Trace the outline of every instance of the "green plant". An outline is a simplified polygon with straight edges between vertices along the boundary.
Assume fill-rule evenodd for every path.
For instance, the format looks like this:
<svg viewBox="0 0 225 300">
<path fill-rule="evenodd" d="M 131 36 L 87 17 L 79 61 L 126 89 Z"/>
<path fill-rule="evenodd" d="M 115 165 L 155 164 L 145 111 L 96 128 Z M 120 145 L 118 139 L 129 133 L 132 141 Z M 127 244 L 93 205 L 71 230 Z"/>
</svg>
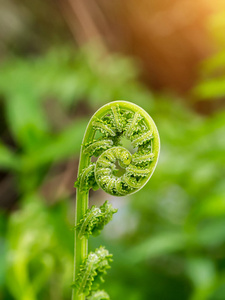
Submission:
<svg viewBox="0 0 225 300">
<path fill-rule="evenodd" d="M 140 107 L 132 103 L 124 101 L 116 101 L 105 105 L 97 111 L 91 119 L 87 127 L 82 144 L 78 174 L 78 178 L 75 184 L 77 189 L 76 208 L 75 237 L 75 254 L 73 294 L 73 300 L 84 300 L 86 295 L 91 299 L 107 299 L 108 295 L 104 292 L 96 291 L 99 287 L 99 283 L 103 280 L 102 276 L 110 266 L 112 256 L 105 248 L 101 247 L 87 255 L 89 235 L 94 235 L 99 234 L 102 228 L 111 220 L 113 215 L 117 210 L 112 207 L 107 201 L 99 208 L 93 206 L 88 210 L 89 189 L 97 190 L 100 187 L 109 194 L 115 196 L 124 196 L 136 192 L 145 185 L 153 173 L 156 166 L 159 154 L 160 145 L 158 132 L 154 122 L 148 114 Z M 133 154 L 122 145 L 127 142 L 133 149 Z M 98 157 L 97 162 L 92 162 L 92 157 Z"/>
</svg>

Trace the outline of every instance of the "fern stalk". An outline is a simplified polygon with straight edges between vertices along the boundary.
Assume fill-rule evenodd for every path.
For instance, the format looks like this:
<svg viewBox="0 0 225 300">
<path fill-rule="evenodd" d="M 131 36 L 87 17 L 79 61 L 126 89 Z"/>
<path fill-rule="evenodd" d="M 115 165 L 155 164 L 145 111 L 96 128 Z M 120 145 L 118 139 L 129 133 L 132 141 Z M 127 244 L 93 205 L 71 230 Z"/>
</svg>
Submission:
<svg viewBox="0 0 225 300">
<path fill-rule="evenodd" d="M 81 264 L 87 255 L 88 253 L 88 239 L 84 237 L 85 238 L 81 239 L 78 236 L 79 232 L 75 228 L 75 236 L 74 257 L 74 271 L 73 280 L 74 282 L 76 278 L 76 274 L 78 274 L 80 267 Z M 82 218 L 88 208 L 88 192 L 86 193 L 81 193 L 78 188 L 77 192 L 76 201 L 76 209 L 75 226 L 77 225 Z M 79 295 L 76 293 L 76 289 L 73 289 L 72 298 L 74 300 L 84 300 L 85 298 L 84 294 Z"/>
<path fill-rule="evenodd" d="M 76 276 L 79 272 L 80 266 L 86 257 L 88 253 L 88 239 L 85 237 L 82 239 L 79 238 L 79 232 L 76 228 L 76 227 L 82 219 L 88 208 L 89 195 L 89 191 L 81 191 L 81 187 L 77 187 L 76 197 L 76 201 L 75 224 L 75 235 L 74 258 L 74 268 L 73 281 L 75 281 L 76 277 Z M 82 170 L 86 168 L 90 165 L 91 159 L 86 155 L 82 155 L 83 151 L 81 145 L 80 160 L 78 172 L 78 177 Z M 88 126 L 84 137 L 83 144 L 85 143 L 85 140 L 89 140 L 93 139 L 93 135 L 94 133 Z M 82 294 L 80 295 L 77 294 L 76 289 L 73 289 L 72 295 L 72 299 L 75 300 L 84 300 L 86 296 Z"/>
</svg>

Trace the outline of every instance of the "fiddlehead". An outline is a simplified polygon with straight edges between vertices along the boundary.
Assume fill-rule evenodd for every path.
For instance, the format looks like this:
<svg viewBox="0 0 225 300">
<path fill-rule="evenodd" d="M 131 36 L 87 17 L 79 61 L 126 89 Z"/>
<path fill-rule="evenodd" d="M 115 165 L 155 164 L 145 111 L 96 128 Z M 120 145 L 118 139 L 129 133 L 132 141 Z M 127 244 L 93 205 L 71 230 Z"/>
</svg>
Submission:
<svg viewBox="0 0 225 300">
<path fill-rule="evenodd" d="M 86 295 L 91 300 L 109 299 L 108 295 L 103 291 L 91 292 L 97 289 L 99 284 L 102 280 L 102 276 L 106 271 L 111 260 L 111 255 L 102 247 L 87 256 L 87 238 L 91 235 L 97 235 L 111 219 L 116 210 L 107 202 L 99 208 L 93 206 L 88 210 L 88 192 L 91 187 L 94 190 L 100 188 L 109 194 L 116 196 L 123 196 L 134 193 L 144 186 L 150 178 L 153 173 L 157 163 L 160 145 L 158 132 L 154 122 L 148 114 L 141 108 L 135 104 L 124 101 L 116 101 L 108 104 L 99 109 L 91 119 L 87 127 L 81 148 L 80 161 L 78 173 L 78 178 L 75 184 L 77 191 L 75 235 L 75 261 L 74 284 L 73 298 L 77 300 L 84 300 Z M 124 139 L 128 141 L 133 149 L 126 149 L 123 145 Z M 98 157 L 93 161 L 92 157 Z"/>
<path fill-rule="evenodd" d="M 136 192 L 149 180 L 155 168 L 158 159 L 159 151 L 159 136 L 155 124 L 148 114 L 141 108 L 133 104 L 123 101 L 117 101 L 109 104 L 97 111 L 90 121 L 86 132 L 91 138 L 86 142 L 81 150 L 90 162 L 92 156 L 98 156 L 97 163 L 93 163 L 82 169 L 78 179 L 78 184 L 81 190 L 88 188 L 95 188 L 98 186 L 108 193 L 115 196 L 122 196 Z M 121 141 L 125 137 L 137 151 L 133 154 L 123 147 Z M 117 175 L 116 161 L 119 165 L 125 172 L 120 176 Z M 101 136 L 97 139 L 95 137 L 99 135 Z"/>
</svg>

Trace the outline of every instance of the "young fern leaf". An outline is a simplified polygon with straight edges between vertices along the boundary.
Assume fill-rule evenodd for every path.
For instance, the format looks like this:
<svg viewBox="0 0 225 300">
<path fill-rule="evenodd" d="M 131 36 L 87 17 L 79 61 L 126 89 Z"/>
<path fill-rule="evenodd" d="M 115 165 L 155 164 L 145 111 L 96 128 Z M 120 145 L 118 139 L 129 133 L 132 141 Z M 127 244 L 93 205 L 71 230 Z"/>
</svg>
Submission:
<svg viewBox="0 0 225 300">
<path fill-rule="evenodd" d="M 80 160 L 77 181 L 75 185 L 77 189 L 76 198 L 75 244 L 74 279 L 75 283 L 73 291 L 73 300 L 84 300 L 86 294 L 90 300 L 110 299 L 99 291 L 95 293 L 90 292 L 97 289 L 99 284 L 102 280 L 102 276 L 106 271 L 111 260 L 111 255 L 102 247 L 98 250 L 87 255 L 88 251 L 87 238 L 91 235 L 97 235 L 110 220 L 116 211 L 107 201 L 99 208 L 93 206 L 88 210 L 88 192 L 90 188 L 95 190 L 99 187 L 104 191 L 113 196 L 125 196 L 136 192 L 147 183 L 154 171 L 158 161 L 160 146 L 159 136 L 155 123 L 147 113 L 140 107 L 132 103 L 125 101 L 114 101 L 100 108 L 91 119 L 87 127 L 81 148 Z M 122 145 L 124 139 L 127 139 L 133 148 L 132 153 Z M 92 156 L 98 157 L 95 163 L 91 162 Z"/>
<path fill-rule="evenodd" d="M 80 268 L 80 271 L 73 286 L 77 291 L 78 295 L 82 294 L 88 296 L 92 290 L 97 290 L 101 282 L 104 282 L 103 275 L 105 275 L 110 267 L 110 262 L 112 262 L 112 255 L 103 247 L 101 247 L 97 249 L 96 248 L 95 252 L 90 252 L 86 259 L 84 261 Z"/>
<path fill-rule="evenodd" d="M 109 296 L 105 291 L 101 290 L 100 290 L 96 292 L 92 292 L 90 296 L 86 298 L 88 299 L 86 300 L 110 300 Z"/>
<path fill-rule="evenodd" d="M 108 149 L 112 147 L 113 145 L 113 141 L 111 140 L 98 140 L 100 141 L 91 142 L 86 144 L 84 149 L 84 153 L 90 156 L 99 156 L 99 154 Z"/>
<path fill-rule="evenodd" d="M 111 107 L 113 118 L 114 124 L 118 132 L 122 132 L 123 128 L 121 117 L 119 105 L 116 105 Z"/>
<path fill-rule="evenodd" d="M 76 228 L 79 232 L 78 236 L 80 237 L 78 238 L 82 238 L 84 237 L 88 238 L 90 237 L 88 236 L 93 234 L 93 228 L 95 228 L 96 224 L 97 223 L 98 223 L 99 218 L 101 215 L 101 210 L 95 206 L 93 205 L 90 210 L 89 208 L 81 221 L 76 227 Z"/>
<path fill-rule="evenodd" d="M 135 133 L 133 132 L 137 130 L 138 123 L 142 118 L 138 112 L 135 112 L 135 113 L 132 119 L 128 119 L 128 121 L 126 127 L 126 131 L 125 135 L 128 139 L 129 138 Z"/>
<path fill-rule="evenodd" d="M 109 124 L 107 124 L 103 121 L 100 119 L 96 119 L 96 120 L 92 122 L 92 125 L 95 130 L 99 130 L 99 131 L 107 136 L 114 136 L 117 134 L 110 128 Z"/>
<path fill-rule="evenodd" d="M 100 208 L 101 213 L 97 219 L 98 219 L 98 222 L 96 222 L 94 227 L 92 229 L 92 235 L 95 236 L 99 235 L 102 230 L 103 230 L 104 226 L 108 224 L 112 219 L 113 218 L 113 214 L 115 214 L 118 210 L 113 208 L 113 206 L 107 201 L 105 201 L 105 202 Z"/>
<path fill-rule="evenodd" d="M 153 160 L 154 159 L 154 155 L 153 153 L 143 154 L 138 154 L 138 155 L 135 153 L 132 158 L 132 162 L 136 165 L 144 164 L 149 162 Z"/>
<path fill-rule="evenodd" d="M 81 191 L 89 191 L 90 188 L 93 188 L 93 190 L 97 190 L 98 188 L 98 186 L 96 182 L 95 175 L 95 164 L 93 163 L 91 164 L 81 172 L 81 173 L 74 185 L 76 187 L 80 187 Z"/>
<path fill-rule="evenodd" d="M 151 140 L 152 138 L 153 140 L 153 136 L 151 132 L 152 131 L 149 131 L 144 133 L 140 136 L 139 136 L 133 140 L 132 141 L 132 145 L 134 148 L 144 144 L 145 143 Z"/>
<path fill-rule="evenodd" d="M 75 228 L 79 231 L 78 235 L 80 239 L 85 238 L 83 237 L 89 238 L 90 234 L 95 236 L 99 235 L 104 226 L 109 223 L 110 220 L 112 220 L 113 214 L 117 212 L 117 209 L 114 209 L 111 204 L 106 201 L 103 205 L 98 208 L 94 205 L 93 205 L 90 210 L 89 208 L 83 218 L 80 222 Z"/>
</svg>

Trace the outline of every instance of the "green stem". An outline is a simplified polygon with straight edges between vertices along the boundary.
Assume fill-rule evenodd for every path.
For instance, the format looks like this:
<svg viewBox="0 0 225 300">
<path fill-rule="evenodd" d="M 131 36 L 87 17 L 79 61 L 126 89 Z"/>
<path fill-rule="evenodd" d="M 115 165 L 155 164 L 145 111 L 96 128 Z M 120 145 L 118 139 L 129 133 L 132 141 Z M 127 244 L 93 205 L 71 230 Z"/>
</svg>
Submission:
<svg viewBox="0 0 225 300">
<path fill-rule="evenodd" d="M 75 229 L 74 246 L 74 266 L 73 279 L 74 283 L 77 275 L 79 274 L 80 266 L 88 254 L 88 239 L 84 236 L 81 240 L 78 235 L 79 231 Z M 86 212 L 88 208 L 89 192 L 81 192 L 79 188 L 77 188 L 76 195 L 76 201 L 75 222 L 75 226 L 80 222 Z M 83 148 L 81 145 L 80 159 L 78 173 L 79 177 L 80 172 L 90 164 L 90 158 L 83 154 Z M 86 141 L 93 139 L 94 135 L 93 131 L 90 129 L 91 127 L 90 123 L 89 123 L 86 130 L 83 141 L 84 145 Z M 76 288 L 73 288 L 72 293 L 72 300 L 85 300 L 85 295 L 83 294 L 78 295 Z"/>
<path fill-rule="evenodd" d="M 87 255 L 88 253 L 88 242 L 87 238 L 83 237 L 81 240 L 78 236 L 78 230 L 75 230 L 75 245 L 74 250 L 75 248 L 74 255 L 74 268 L 73 281 L 75 281 L 75 279 L 79 271 L 80 267 L 80 266 Z M 76 211 L 75 226 L 79 223 L 88 208 L 88 192 L 82 193 L 77 188 L 76 205 Z M 82 295 L 78 295 L 76 290 L 74 287 L 72 294 L 72 299 L 75 300 L 83 300 L 85 299 L 85 295 L 81 294 Z"/>
</svg>

